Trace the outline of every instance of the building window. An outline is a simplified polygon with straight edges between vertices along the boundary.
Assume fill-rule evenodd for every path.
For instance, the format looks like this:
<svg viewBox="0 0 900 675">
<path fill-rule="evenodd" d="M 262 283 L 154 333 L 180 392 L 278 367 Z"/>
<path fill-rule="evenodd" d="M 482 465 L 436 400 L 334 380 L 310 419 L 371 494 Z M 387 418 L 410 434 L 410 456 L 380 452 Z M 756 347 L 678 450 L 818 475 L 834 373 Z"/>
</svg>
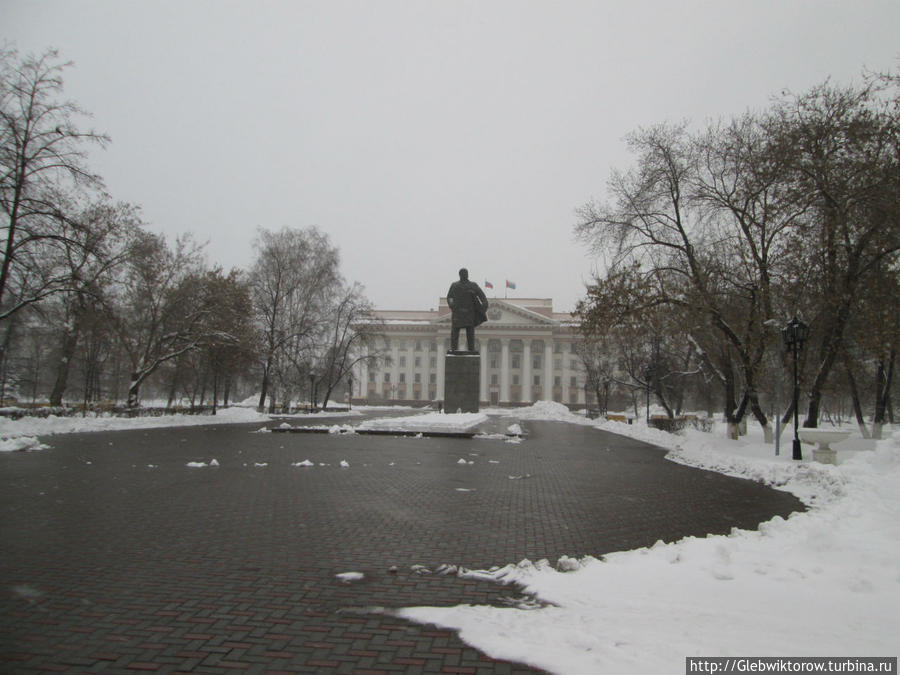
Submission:
<svg viewBox="0 0 900 675">
<path fill-rule="evenodd" d="M 406 357 L 401 355 L 399 358 L 399 367 L 404 368 L 402 367 L 406 367 Z"/>
<path fill-rule="evenodd" d="M 384 375 L 384 382 L 386 383 L 390 383 L 391 381 L 391 373 L 389 372 L 385 372 Z"/>
<path fill-rule="evenodd" d="M 561 387 L 561 377 L 559 376 L 555 376 L 554 379 L 554 386 L 557 387 Z"/>
<path fill-rule="evenodd" d="M 406 341 L 404 340 L 398 340 L 397 343 L 397 350 L 402 351 L 406 350 Z"/>
<path fill-rule="evenodd" d="M 500 352 L 502 348 L 501 341 L 497 339 L 490 339 L 488 342 L 488 352 Z"/>
<path fill-rule="evenodd" d="M 515 385 L 519 385 L 519 376 L 518 374 L 514 374 L 512 377 L 512 384 Z"/>
<path fill-rule="evenodd" d="M 511 368 L 516 369 L 520 368 L 520 358 L 518 355 L 513 355 L 511 361 L 512 361 Z"/>
<path fill-rule="evenodd" d="M 490 368 L 495 369 L 499 368 L 499 362 L 497 358 L 495 357 L 491 357 L 490 362 Z"/>
<path fill-rule="evenodd" d="M 437 358 L 435 357 L 431 357 L 430 360 L 430 367 L 432 368 L 436 368 L 437 366 Z"/>
<path fill-rule="evenodd" d="M 541 382 L 541 376 L 539 375 L 534 375 L 533 381 L 533 385 L 540 386 Z"/>
<path fill-rule="evenodd" d="M 545 345 L 543 340 L 533 340 L 531 346 L 532 352 L 542 353 L 545 349 Z"/>
<path fill-rule="evenodd" d="M 577 361 L 573 360 L 570 360 L 570 369 L 572 370 L 576 370 L 578 367 Z"/>
<path fill-rule="evenodd" d="M 376 381 L 375 376 L 376 375 L 374 371 L 369 371 L 368 374 L 368 381 L 370 382 L 374 382 Z"/>
<path fill-rule="evenodd" d="M 437 351 L 437 342 L 432 340 L 429 347 L 430 351 L 435 352 Z"/>
<path fill-rule="evenodd" d="M 575 342 L 571 342 L 570 345 L 570 353 L 575 354 L 577 353 L 577 343 Z"/>
<path fill-rule="evenodd" d="M 556 354 L 562 353 L 562 343 L 558 342 L 554 344 L 554 353 L 558 353 Z"/>
<path fill-rule="evenodd" d="M 419 373 L 415 373 L 414 376 L 414 382 L 417 383 L 421 383 L 421 374 Z"/>
<path fill-rule="evenodd" d="M 421 367 L 421 357 L 417 356 L 416 356 L 414 360 L 414 363 L 415 367 Z"/>
<path fill-rule="evenodd" d="M 523 352 L 523 341 L 520 339 L 513 339 L 509 341 L 509 348 L 511 352 Z"/>
<path fill-rule="evenodd" d="M 537 369 L 541 368 L 541 357 L 539 356 L 534 356 L 533 359 L 533 369 Z"/>
<path fill-rule="evenodd" d="M 436 384 L 436 381 L 437 377 L 435 373 L 431 373 L 429 376 L 429 383 L 432 384 Z"/>
<path fill-rule="evenodd" d="M 399 373 L 399 383 L 405 383 L 406 381 L 405 373 Z"/>
<path fill-rule="evenodd" d="M 498 385 L 498 380 L 499 376 L 496 374 L 492 374 L 491 377 L 491 384 L 494 385 Z"/>
<path fill-rule="evenodd" d="M 555 359 L 554 364 L 554 369 L 557 370 L 561 370 L 562 368 L 562 363 L 561 359 Z"/>
<path fill-rule="evenodd" d="M 418 339 L 415 343 L 415 351 L 421 351 L 422 349 L 421 341 L 418 341 Z"/>
<path fill-rule="evenodd" d="M 572 376 L 570 379 L 570 387 L 577 387 L 577 380 L 576 376 Z"/>
</svg>

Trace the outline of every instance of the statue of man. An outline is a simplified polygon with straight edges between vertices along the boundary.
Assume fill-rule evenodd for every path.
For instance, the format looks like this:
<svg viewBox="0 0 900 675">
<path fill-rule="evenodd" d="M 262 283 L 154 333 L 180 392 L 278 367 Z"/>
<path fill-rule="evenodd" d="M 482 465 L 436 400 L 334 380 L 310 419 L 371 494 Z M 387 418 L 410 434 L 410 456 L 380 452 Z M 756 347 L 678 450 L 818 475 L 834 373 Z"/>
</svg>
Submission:
<svg viewBox="0 0 900 675">
<path fill-rule="evenodd" d="M 487 320 L 486 313 L 488 306 L 488 301 L 483 291 L 476 283 L 469 280 L 467 268 L 459 269 L 459 280 L 452 283 L 447 294 L 448 304 L 452 312 L 451 343 L 451 352 L 458 351 L 459 332 L 461 328 L 465 328 L 468 352 L 475 353 L 474 328 Z"/>
</svg>

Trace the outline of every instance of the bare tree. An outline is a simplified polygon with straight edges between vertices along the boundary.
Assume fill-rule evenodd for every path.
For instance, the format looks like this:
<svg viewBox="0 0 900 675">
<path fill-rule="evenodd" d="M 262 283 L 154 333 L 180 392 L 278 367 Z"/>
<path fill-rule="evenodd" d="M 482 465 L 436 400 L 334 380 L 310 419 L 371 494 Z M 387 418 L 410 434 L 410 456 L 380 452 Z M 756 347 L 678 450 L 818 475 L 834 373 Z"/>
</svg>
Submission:
<svg viewBox="0 0 900 675">
<path fill-rule="evenodd" d="M 280 376 L 284 387 L 300 382 L 308 371 L 313 337 L 325 323 L 329 297 L 334 294 L 339 281 L 339 253 L 325 234 L 312 227 L 304 230 L 283 229 L 277 232 L 260 230 L 255 245 L 257 257 L 249 273 L 249 284 L 262 345 L 262 375 L 259 409 L 264 410 L 273 376 Z"/>
<path fill-rule="evenodd" d="M 62 72 L 71 64 L 59 62 L 57 51 L 48 51 L 39 57 L 27 57 L 21 60 L 15 50 L 0 51 L 0 208 L 3 212 L 4 255 L 0 271 L 0 321 L 27 306 L 68 287 L 69 276 L 48 270 L 46 248 L 60 243 L 65 247 L 82 245 L 85 240 L 72 237 L 63 224 L 77 231 L 78 225 L 66 210 L 64 196 L 74 189 L 101 187 L 100 178 L 85 167 L 86 146 L 92 144 L 105 145 L 109 139 L 104 134 L 79 129 L 76 121 L 87 114 L 73 102 L 60 100 L 63 88 Z"/>
<path fill-rule="evenodd" d="M 365 348 L 369 340 L 379 333 L 380 325 L 372 320 L 372 305 L 365 297 L 363 287 L 356 282 L 343 289 L 342 294 L 333 300 L 325 336 L 327 340 L 322 343 L 323 352 L 318 359 L 320 374 L 319 382 L 324 388 L 322 403 L 324 409 L 337 384 L 347 380 L 356 365 L 363 362 L 373 363 L 377 357 Z"/>
<path fill-rule="evenodd" d="M 142 383 L 164 363 L 198 347 L 204 337 L 203 322 L 210 310 L 208 299 L 203 291 L 202 278 L 202 261 L 199 250 L 188 237 L 179 239 L 171 250 L 161 235 L 155 235 L 143 230 L 136 230 L 119 296 L 111 308 L 113 325 L 132 368 L 126 406 L 135 409 L 139 404 L 139 394 Z"/>
</svg>

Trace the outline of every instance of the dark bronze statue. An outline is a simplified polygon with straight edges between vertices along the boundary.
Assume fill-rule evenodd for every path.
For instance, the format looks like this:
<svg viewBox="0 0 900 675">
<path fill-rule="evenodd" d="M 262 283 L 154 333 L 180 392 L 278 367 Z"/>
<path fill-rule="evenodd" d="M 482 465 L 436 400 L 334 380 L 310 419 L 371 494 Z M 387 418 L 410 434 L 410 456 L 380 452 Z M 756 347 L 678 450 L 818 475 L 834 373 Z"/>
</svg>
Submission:
<svg viewBox="0 0 900 675">
<path fill-rule="evenodd" d="M 468 353 L 475 353 L 474 328 L 487 320 L 488 301 L 483 291 L 476 283 L 469 280 L 467 268 L 459 269 L 459 281 L 452 283 L 447 294 L 448 304 L 452 312 L 451 343 L 450 352 L 458 352 L 458 346 L 460 329 L 465 328 Z"/>
</svg>

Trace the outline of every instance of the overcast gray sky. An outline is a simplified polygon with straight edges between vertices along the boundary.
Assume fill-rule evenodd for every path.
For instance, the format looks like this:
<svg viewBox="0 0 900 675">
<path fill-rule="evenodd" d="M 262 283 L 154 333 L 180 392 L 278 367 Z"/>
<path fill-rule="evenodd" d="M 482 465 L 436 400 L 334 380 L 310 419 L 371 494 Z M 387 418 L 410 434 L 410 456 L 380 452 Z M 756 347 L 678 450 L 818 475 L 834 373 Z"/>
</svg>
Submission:
<svg viewBox="0 0 900 675">
<path fill-rule="evenodd" d="M 66 94 L 94 114 L 93 126 L 110 134 L 114 143 L 91 160 L 114 198 L 140 204 L 151 228 L 172 237 L 187 230 L 206 241 L 209 261 L 227 268 L 250 266 L 255 228 L 319 226 L 341 248 L 343 275 L 364 284 L 371 301 L 383 309 L 434 308 L 462 265 L 478 283 L 490 280 L 501 298 L 506 278 L 518 284 L 512 297 L 552 297 L 558 310 L 571 310 L 596 264 L 572 237 L 575 209 L 593 197 L 603 197 L 610 169 L 630 164 L 622 137 L 639 126 L 687 118 L 697 123 L 766 107 L 771 97 L 786 88 L 801 91 L 829 76 L 843 84 L 857 78 L 864 66 L 879 71 L 900 66 L 900 3 L 896 0 L 584 1 L 346 0 L 241 2 L 182 0 L 1 0 L 0 39 L 26 53 L 54 47 L 76 64 L 66 75 Z"/>
</svg>

